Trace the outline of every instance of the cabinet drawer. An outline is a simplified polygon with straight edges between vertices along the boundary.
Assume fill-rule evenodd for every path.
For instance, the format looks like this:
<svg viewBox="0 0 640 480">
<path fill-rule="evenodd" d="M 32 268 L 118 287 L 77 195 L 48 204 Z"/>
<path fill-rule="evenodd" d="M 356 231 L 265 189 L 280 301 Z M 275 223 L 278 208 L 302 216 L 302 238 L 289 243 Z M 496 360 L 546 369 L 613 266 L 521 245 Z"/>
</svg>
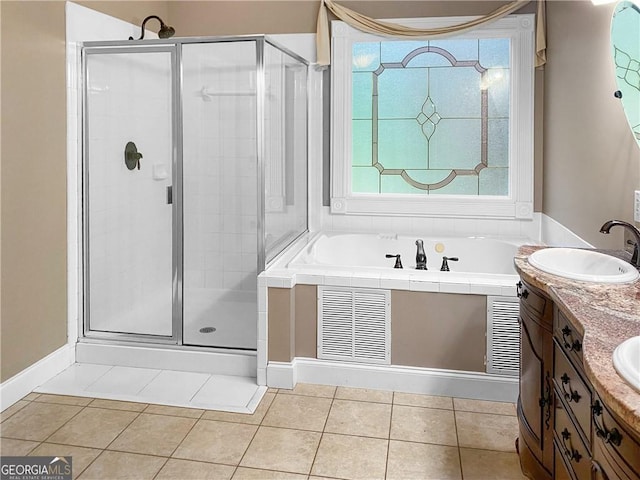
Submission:
<svg viewBox="0 0 640 480">
<path fill-rule="evenodd" d="M 522 281 L 517 283 L 518 291 L 518 295 L 520 298 L 520 305 L 523 311 L 528 311 L 533 318 L 543 320 L 544 324 L 547 320 L 551 323 L 553 312 L 553 303 L 541 292 L 537 289 Z"/>
<path fill-rule="evenodd" d="M 640 443 L 637 438 L 634 438 L 623 424 L 613 417 L 598 397 L 594 395 L 593 403 L 591 408 L 593 427 L 593 434 L 594 442 L 597 442 L 604 452 L 608 454 L 615 462 L 631 472 L 630 478 L 640 478 Z"/>
<path fill-rule="evenodd" d="M 554 336 L 562 349 L 565 353 L 572 361 L 579 371 L 583 372 L 583 352 L 582 350 L 583 340 L 582 336 L 559 309 L 556 305 L 554 317 Z"/>
<path fill-rule="evenodd" d="M 554 473 L 553 480 L 575 480 L 575 477 L 571 469 L 566 465 L 562 452 L 561 448 L 558 444 L 556 440 L 554 440 Z"/>
<path fill-rule="evenodd" d="M 606 452 L 603 446 L 603 442 L 599 439 L 595 439 L 593 445 L 593 455 L 592 462 L 593 480 L 637 480 L 640 478 L 633 474 L 630 470 L 620 466 L 612 457 L 610 454 L 612 452 Z"/>
<path fill-rule="evenodd" d="M 581 430 L 580 434 L 582 435 L 585 442 L 590 446 L 591 398 L 591 391 L 568 359 L 561 347 L 554 340 L 554 383 L 557 394 L 567 408 L 571 410 Z"/>
<path fill-rule="evenodd" d="M 566 412 L 563 408 L 556 409 L 555 426 L 555 436 L 556 454 L 561 456 L 569 471 L 573 472 L 574 477 L 581 480 L 590 478 L 591 474 L 591 460 L 589 451 L 583 442 L 576 428 Z M 557 466 L 559 462 L 557 459 L 555 463 Z"/>
</svg>

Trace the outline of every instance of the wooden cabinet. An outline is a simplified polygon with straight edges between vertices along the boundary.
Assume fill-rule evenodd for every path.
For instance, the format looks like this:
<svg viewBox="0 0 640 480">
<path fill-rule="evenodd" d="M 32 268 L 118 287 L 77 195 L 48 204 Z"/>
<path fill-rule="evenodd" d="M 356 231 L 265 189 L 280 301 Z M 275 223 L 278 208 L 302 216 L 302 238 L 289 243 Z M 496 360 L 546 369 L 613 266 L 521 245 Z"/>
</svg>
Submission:
<svg viewBox="0 0 640 480">
<path fill-rule="evenodd" d="M 552 478 L 553 466 L 553 457 L 552 360 L 553 356 L 552 343 L 553 303 L 544 293 L 522 281 L 518 286 L 518 294 L 520 298 L 520 324 L 521 328 L 520 341 L 520 388 L 517 408 L 519 423 L 518 451 L 520 455 L 523 472 L 529 477 L 537 480 Z"/>
<path fill-rule="evenodd" d="M 518 403 L 519 437 L 517 445 L 523 473 L 533 480 L 640 480 L 640 433 L 634 431 L 612 413 L 594 390 L 585 373 L 583 362 L 583 333 L 576 328 L 542 291 L 523 282 L 517 287 L 520 298 L 521 353 L 520 393 Z"/>
<path fill-rule="evenodd" d="M 591 399 L 592 391 L 591 386 L 585 376 L 581 360 L 582 335 L 572 327 L 556 306 L 554 314 L 554 418 L 555 466 L 562 462 L 571 478 L 577 480 L 587 480 L 592 477 L 591 448 Z"/>
</svg>

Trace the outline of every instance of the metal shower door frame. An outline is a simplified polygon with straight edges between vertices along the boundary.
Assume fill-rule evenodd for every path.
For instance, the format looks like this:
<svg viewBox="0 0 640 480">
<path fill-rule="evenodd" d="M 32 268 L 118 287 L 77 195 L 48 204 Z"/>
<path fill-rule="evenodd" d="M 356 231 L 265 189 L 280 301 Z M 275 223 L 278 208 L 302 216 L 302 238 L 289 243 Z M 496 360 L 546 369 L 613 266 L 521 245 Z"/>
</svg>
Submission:
<svg viewBox="0 0 640 480">
<path fill-rule="evenodd" d="M 266 92 L 265 45 L 269 44 L 309 68 L 309 61 L 265 35 L 240 35 L 238 36 L 200 37 L 120 41 L 106 41 L 84 42 L 82 49 L 82 106 L 83 118 L 81 175 L 82 179 L 82 267 L 83 289 L 82 312 L 83 316 L 82 329 L 84 337 L 97 340 L 119 340 L 181 346 L 183 341 L 183 254 L 184 250 L 183 199 L 183 107 L 182 100 L 183 76 L 182 45 L 197 43 L 229 43 L 243 41 L 254 41 L 256 49 L 256 132 L 257 188 L 259 193 L 257 204 L 257 274 L 264 271 L 266 266 L 265 235 L 265 100 Z M 155 51 L 170 52 L 172 68 L 172 134 L 174 141 L 172 147 L 172 181 L 173 191 L 172 218 L 173 222 L 172 239 L 172 337 L 139 334 L 95 331 L 90 330 L 89 305 L 89 275 L 88 194 L 88 170 L 86 164 L 88 158 L 86 101 L 87 97 L 86 72 L 86 55 L 104 53 L 142 53 Z M 306 232 L 308 228 L 290 242 L 294 241 Z M 306 129 L 308 133 L 308 110 Z M 308 105 L 308 90 L 305 97 Z"/>
<path fill-rule="evenodd" d="M 174 345 L 180 344 L 182 336 L 182 252 L 183 248 L 182 223 L 182 139 L 179 130 L 181 123 L 181 108 L 179 91 L 181 84 L 180 50 L 175 43 L 168 43 L 148 45 L 117 42 L 86 42 L 82 48 L 81 60 L 82 66 L 82 157 L 81 168 L 82 186 L 81 190 L 82 200 L 82 272 L 83 286 L 82 313 L 83 317 L 82 328 L 84 337 L 99 340 L 119 340 Z M 165 336 L 146 334 L 91 330 L 90 307 L 90 274 L 89 207 L 89 172 L 88 165 L 89 155 L 87 101 L 88 96 L 87 73 L 87 59 L 88 55 L 138 53 L 159 53 L 170 53 L 171 59 L 171 132 L 173 141 L 171 146 L 172 184 L 172 279 L 172 336 Z"/>
</svg>

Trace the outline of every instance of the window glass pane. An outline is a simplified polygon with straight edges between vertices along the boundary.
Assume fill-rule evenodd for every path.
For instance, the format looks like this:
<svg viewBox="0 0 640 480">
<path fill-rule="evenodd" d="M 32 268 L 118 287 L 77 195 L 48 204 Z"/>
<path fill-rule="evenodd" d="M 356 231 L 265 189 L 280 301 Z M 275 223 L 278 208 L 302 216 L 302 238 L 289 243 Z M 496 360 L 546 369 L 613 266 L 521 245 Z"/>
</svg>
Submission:
<svg viewBox="0 0 640 480">
<path fill-rule="evenodd" d="M 510 39 L 494 39 L 452 39 L 428 41 L 388 41 L 355 43 L 353 47 L 352 118 L 352 193 L 470 195 L 508 196 L 509 189 Z"/>
</svg>

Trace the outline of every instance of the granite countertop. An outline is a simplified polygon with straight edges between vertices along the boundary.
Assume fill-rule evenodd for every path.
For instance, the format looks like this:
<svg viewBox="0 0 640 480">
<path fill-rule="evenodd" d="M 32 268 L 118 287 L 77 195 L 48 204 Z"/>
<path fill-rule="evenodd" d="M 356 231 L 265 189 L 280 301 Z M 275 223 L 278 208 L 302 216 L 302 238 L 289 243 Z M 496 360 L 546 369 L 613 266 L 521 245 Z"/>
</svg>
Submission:
<svg viewBox="0 0 640 480">
<path fill-rule="evenodd" d="M 544 247 L 540 246 L 521 246 L 514 259 L 516 270 L 526 282 L 548 294 L 577 330 L 584 334 L 583 345 L 583 355 L 585 371 L 595 390 L 610 409 L 640 434 L 640 393 L 627 384 L 617 373 L 613 365 L 612 356 L 614 349 L 626 339 L 640 335 L 640 280 L 626 284 L 607 284 L 576 281 L 546 273 L 530 265 L 527 260 L 530 254 Z M 627 260 L 631 257 L 624 251 L 601 251 Z"/>
</svg>

